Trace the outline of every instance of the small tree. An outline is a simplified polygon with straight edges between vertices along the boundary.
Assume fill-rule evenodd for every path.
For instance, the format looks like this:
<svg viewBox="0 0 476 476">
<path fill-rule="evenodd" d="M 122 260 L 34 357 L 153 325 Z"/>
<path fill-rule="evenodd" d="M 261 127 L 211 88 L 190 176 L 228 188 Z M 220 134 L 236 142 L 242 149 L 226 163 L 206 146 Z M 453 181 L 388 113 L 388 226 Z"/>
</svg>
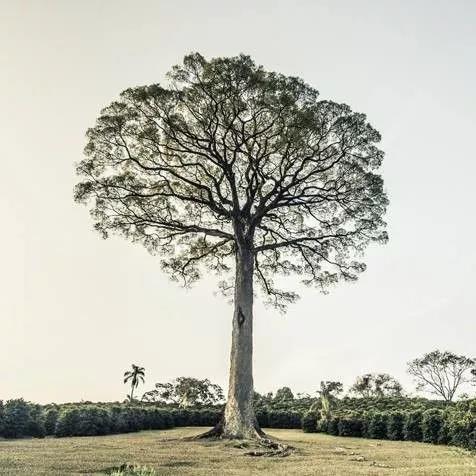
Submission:
<svg viewBox="0 0 476 476">
<path fill-rule="evenodd" d="M 142 398 L 143 401 L 150 401 L 164 403 L 172 403 L 184 407 L 203 405 L 215 405 L 221 403 L 224 398 L 222 389 L 219 385 L 211 383 L 207 378 L 202 380 L 190 377 L 180 377 L 172 382 L 162 383 L 157 383 L 154 390 L 145 393 Z"/>
<path fill-rule="evenodd" d="M 294 399 L 294 395 L 292 391 L 289 387 L 283 387 L 279 389 L 278 389 L 274 397 L 274 400 L 280 402 L 292 402 Z"/>
<path fill-rule="evenodd" d="M 145 379 L 145 369 L 132 363 L 132 370 L 124 372 L 124 383 L 130 382 L 131 388 L 131 392 L 129 396 L 131 403 L 134 399 L 133 395 L 134 391 L 138 386 L 140 382 L 144 383 Z"/>
<path fill-rule="evenodd" d="M 438 350 L 434 350 L 420 358 L 416 358 L 408 363 L 408 373 L 413 376 L 417 384 L 417 389 L 427 391 L 441 397 L 447 402 L 451 402 L 460 386 L 469 380 L 469 373 L 476 363 L 475 359 L 470 358 L 447 351 L 442 352 Z"/>
<path fill-rule="evenodd" d="M 213 270 L 222 278 L 222 290 L 235 290 L 228 396 L 223 418 L 213 433 L 226 437 L 255 438 L 262 436 L 253 410 L 253 305 L 255 280 L 272 304 L 282 309 L 298 297 L 293 290 L 284 291 L 275 279 L 293 273 L 300 275 L 304 284 L 316 286 L 323 291 L 340 280 L 355 281 L 366 265 L 359 259 L 370 242 L 385 243 L 387 239 L 383 217 L 388 203 L 379 170 L 384 154 L 377 146 L 381 135 L 368 123 L 365 115 L 353 112 L 347 105 L 319 99 L 319 92 L 298 78 L 266 71 L 247 56 L 207 60 L 196 52 L 185 57 L 183 63 L 172 68 L 167 86 L 156 84 L 129 89 L 102 111 L 94 127 L 87 131 L 86 157 L 76 169 L 82 179 L 75 191 L 75 200 L 91 204 L 96 229 L 105 237 L 112 233 L 119 234 L 161 256 L 164 270 L 187 285 L 199 279 L 204 270 Z"/>
<path fill-rule="evenodd" d="M 375 397 L 379 398 L 392 396 L 393 397 L 397 397 L 402 395 L 403 389 L 400 383 L 393 377 L 388 374 L 383 373 L 377 374 L 369 373 L 358 377 L 350 389 L 350 392 L 360 397 Z"/>
<path fill-rule="evenodd" d="M 341 394 L 343 390 L 343 383 L 336 381 L 320 381 L 320 388 L 318 391 L 320 398 L 321 407 L 320 411 L 322 420 L 329 420 L 332 414 L 332 408 L 334 407 L 339 394 Z"/>
</svg>

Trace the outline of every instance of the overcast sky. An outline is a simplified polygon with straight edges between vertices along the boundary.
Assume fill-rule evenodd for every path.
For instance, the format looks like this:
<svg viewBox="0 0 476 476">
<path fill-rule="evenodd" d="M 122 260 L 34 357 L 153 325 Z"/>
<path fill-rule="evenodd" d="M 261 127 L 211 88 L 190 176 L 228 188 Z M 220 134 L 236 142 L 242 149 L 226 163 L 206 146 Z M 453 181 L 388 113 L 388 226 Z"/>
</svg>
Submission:
<svg viewBox="0 0 476 476">
<path fill-rule="evenodd" d="M 357 283 L 338 285 L 327 297 L 310 288 L 285 316 L 258 303 L 255 307 L 255 388 L 262 393 L 287 385 L 297 392 L 314 392 L 322 379 L 338 379 L 349 385 L 358 374 L 374 371 L 394 374 L 410 392 L 415 388 L 405 372 L 407 360 L 438 347 L 469 355 L 476 355 L 475 271 L 476 267 L 475 234 L 476 2 L 469 1 L 218 1 L 22 1 L 0 0 L 0 144 L 1 148 L 0 229 L 0 398 L 22 397 L 35 401 L 123 400 L 128 390 L 122 383 L 122 373 L 132 362 L 146 367 L 146 391 L 156 382 L 180 376 L 206 377 L 226 387 L 229 360 L 232 308 L 216 291 L 215 280 L 206 280 L 186 291 L 162 274 L 157 257 L 118 237 L 104 241 L 94 232 L 87 208 L 73 203 L 74 163 L 81 159 L 86 129 L 93 124 L 98 112 L 127 87 L 163 81 L 165 73 L 189 51 L 198 51 L 209 58 L 247 53 L 267 69 L 298 76 L 319 90 L 322 97 L 349 104 L 355 110 L 366 113 L 371 124 L 381 132 L 386 156 L 383 174 L 391 203 L 388 215 L 390 239 L 388 245 L 369 248 L 366 258 L 368 268 Z"/>
</svg>

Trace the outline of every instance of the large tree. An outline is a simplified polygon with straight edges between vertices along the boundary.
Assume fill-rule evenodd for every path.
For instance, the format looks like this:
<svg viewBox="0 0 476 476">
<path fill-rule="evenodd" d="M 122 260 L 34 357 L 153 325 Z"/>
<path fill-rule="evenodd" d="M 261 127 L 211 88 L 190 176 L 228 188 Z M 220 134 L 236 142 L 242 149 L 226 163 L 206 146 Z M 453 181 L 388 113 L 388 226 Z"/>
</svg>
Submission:
<svg viewBox="0 0 476 476">
<path fill-rule="evenodd" d="M 172 68 L 166 85 L 155 84 L 128 89 L 102 111 L 95 124 L 87 133 L 86 157 L 78 164 L 77 171 L 82 178 L 75 191 L 76 200 L 91 204 L 96 229 L 106 237 L 113 232 L 142 245 L 160 256 L 163 268 L 174 278 L 188 284 L 198 279 L 206 268 L 222 276 L 221 289 L 234 291 L 234 308 L 228 397 L 223 419 L 215 433 L 230 437 L 256 437 L 261 434 L 253 411 L 252 338 L 254 284 L 255 280 L 272 303 L 282 309 L 297 298 L 296 292 L 283 290 L 276 280 L 291 273 L 301 275 L 304 284 L 317 286 L 322 290 L 342 279 L 352 281 L 366 268 L 360 257 L 369 243 L 387 241 L 383 217 L 388 202 L 378 171 L 384 154 L 376 145 L 381 135 L 369 125 L 364 114 L 353 112 L 347 105 L 319 99 L 319 93 L 299 78 L 266 71 L 245 55 L 207 60 L 198 53 L 185 56 L 183 63 Z"/>
<path fill-rule="evenodd" d="M 452 401 L 461 385 L 470 381 L 469 375 L 476 364 L 476 359 L 471 358 L 446 351 L 435 350 L 424 355 L 420 358 L 416 358 L 408 363 L 408 373 L 413 376 L 417 384 L 417 389 L 427 391 L 441 397 L 448 402 Z"/>
</svg>

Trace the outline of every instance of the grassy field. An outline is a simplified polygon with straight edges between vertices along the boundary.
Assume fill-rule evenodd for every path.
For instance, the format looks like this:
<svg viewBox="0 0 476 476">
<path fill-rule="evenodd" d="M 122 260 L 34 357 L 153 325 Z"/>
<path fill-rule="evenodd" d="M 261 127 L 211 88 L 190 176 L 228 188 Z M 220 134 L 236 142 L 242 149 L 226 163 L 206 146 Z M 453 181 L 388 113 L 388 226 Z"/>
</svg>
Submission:
<svg viewBox="0 0 476 476">
<path fill-rule="evenodd" d="M 158 475 L 319 475 L 476 475 L 476 456 L 455 448 L 418 443 L 386 441 L 336 437 L 322 434 L 308 434 L 295 430 L 268 430 L 269 434 L 293 445 L 297 449 L 294 454 L 286 458 L 252 457 L 243 455 L 245 450 L 238 448 L 232 442 L 189 441 L 180 439 L 204 431 L 198 428 L 182 428 L 166 431 L 154 431 L 112 436 L 52 439 L 0 440 L 0 475 L 66 475 L 77 474 L 97 475 L 125 463 L 134 463 L 154 468 Z"/>
</svg>

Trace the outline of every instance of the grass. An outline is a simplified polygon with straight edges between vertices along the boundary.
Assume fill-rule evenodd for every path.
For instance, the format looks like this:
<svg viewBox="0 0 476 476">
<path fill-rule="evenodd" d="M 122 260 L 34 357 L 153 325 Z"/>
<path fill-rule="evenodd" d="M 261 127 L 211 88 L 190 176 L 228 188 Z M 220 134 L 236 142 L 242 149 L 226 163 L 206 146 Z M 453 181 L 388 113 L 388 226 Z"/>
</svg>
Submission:
<svg viewBox="0 0 476 476">
<path fill-rule="evenodd" d="M 99 437 L 0 440 L 0 475 L 98 475 L 111 473 L 126 462 L 142 467 L 144 474 L 151 474 L 149 470 L 154 469 L 156 475 L 284 475 L 442 475 L 476 475 L 476 456 L 456 448 L 409 442 L 398 442 L 337 437 L 321 434 L 306 434 L 297 430 L 268 430 L 269 435 L 288 442 L 298 450 L 292 455 L 285 458 L 250 457 L 244 455 L 244 450 L 236 447 L 236 443 L 224 441 L 188 441 L 180 438 L 197 434 L 205 430 L 198 428 L 182 428 L 166 431 L 148 431 L 130 434 Z"/>
</svg>

